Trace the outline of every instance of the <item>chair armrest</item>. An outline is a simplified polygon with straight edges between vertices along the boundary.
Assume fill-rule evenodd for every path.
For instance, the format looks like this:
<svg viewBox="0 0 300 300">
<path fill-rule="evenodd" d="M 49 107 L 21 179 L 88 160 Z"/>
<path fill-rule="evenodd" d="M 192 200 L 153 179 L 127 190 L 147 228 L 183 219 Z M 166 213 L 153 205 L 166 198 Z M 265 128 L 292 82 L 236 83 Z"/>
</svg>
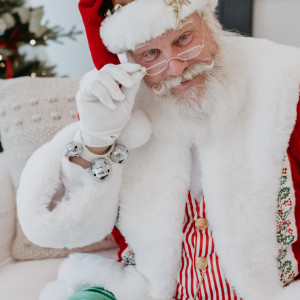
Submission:
<svg viewBox="0 0 300 300">
<path fill-rule="evenodd" d="M 15 233 L 16 227 L 16 223 L 15 219 L 16 215 L 15 202 L 15 191 L 13 187 L 9 168 L 7 159 L 4 152 L 0 154 L 0 210 L 0 266 L 7 262 L 7 261 L 11 259 L 10 253 L 10 249 Z"/>
</svg>

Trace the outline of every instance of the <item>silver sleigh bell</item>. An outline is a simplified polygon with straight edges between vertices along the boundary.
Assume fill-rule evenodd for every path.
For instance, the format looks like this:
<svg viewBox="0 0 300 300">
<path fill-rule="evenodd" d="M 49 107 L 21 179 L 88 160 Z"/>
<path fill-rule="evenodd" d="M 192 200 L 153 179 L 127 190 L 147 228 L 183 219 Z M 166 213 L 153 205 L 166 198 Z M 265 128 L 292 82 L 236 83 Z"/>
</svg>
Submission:
<svg viewBox="0 0 300 300">
<path fill-rule="evenodd" d="M 125 146 L 124 146 L 120 144 L 116 144 L 113 149 L 110 155 L 110 158 L 113 162 L 121 164 L 125 162 L 127 159 L 129 155 L 129 153 Z"/>
<path fill-rule="evenodd" d="M 100 158 L 93 161 L 91 167 L 90 166 L 90 171 L 93 177 L 98 181 L 104 181 L 110 177 L 112 173 L 112 166 L 108 160 L 104 158 Z M 125 146 L 124 146 L 120 144 L 116 144 L 113 149 L 109 156 L 111 160 L 112 161 L 120 164 L 124 163 L 127 159 L 129 155 L 129 153 Z"/>
<path fill-rule="evenodd" d="M 71 157 L 79 157 L 81 155 L 82 151 L 82 145 L 80 143 L 73 141 L 71 142 L 67 145 L 67 147 L 65 153 L 66 156 Z"/>
<path fill-rule="evenodd" d="M 92 162 L 90 169 L 90 171 L 93 177 L 98 181 L 104 181 L 110 177 L 112 173 L 112 167 L 110 163 L 107 159 L 103 158 L 100 158 L 93 161 Z"/>
<path fill-rule="evenodd" d="M 103 157 L 96 158 L 91 162 L 91 166 L 89 170 L 94 179 L 98 181 L 103 182 L 111 176 L 112 172 L 112 166 L 108 159 L 109 157 L 112 162 L 122 164 L 128 159 L 129 153 L 125 146 L 119 144 L 115 144 L 112 151 Z M 65 156 L 70 157 L 79 157 L 83 155 L 84 147 L 81 143 L 75 141 L 71 141 L 67 146 L 65 152 Z"/>
</svg>

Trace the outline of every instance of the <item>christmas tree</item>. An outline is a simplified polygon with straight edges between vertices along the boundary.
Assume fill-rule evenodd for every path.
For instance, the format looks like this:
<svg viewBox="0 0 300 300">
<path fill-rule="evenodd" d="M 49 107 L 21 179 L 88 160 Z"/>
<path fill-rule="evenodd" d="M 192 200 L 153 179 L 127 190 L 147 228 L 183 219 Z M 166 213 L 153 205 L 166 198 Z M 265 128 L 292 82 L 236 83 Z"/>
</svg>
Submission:
<svg viewBox="0 0 300 300">
<path fill-rule="evenodd" d="M 19 48 L 24 45 L 29 45 L 33 47 L 41 45 L 47 45 L 48 41 L 50 40 L 61 43 L 61 39 L 67 37 L 74 40 L 76 35 L 82 33 L 76 30 L 73 26 L 68 32 L 64 32 L 64 29 L 59 26 L 49 27 L 46 25 L 49 23 L 42 25 L 41 20 L 44 14 L 43 7 L 33 8 L 24 6 L 24 0 L 0 0 L 0 79 L 4 79 L 25 76 L 39 77 L 42 76 L 55 76 L 54 66 L 48 66 L 45 61 L 41 61 L 37 58 L 30 60 L 26 59 L 26 54 L 19 54 Z"/>
<path fill-rule="evenodd" d="M 46 45 L 51 40 L 62 44 L 61 39 L 67 37 L 74 40 L 76 35 L 82 33 L 73 27 L 66 33 L 61 26 L 48 27 L 47 23 L 42 26 L 41 22 L 44 12 L 42 7 L 34 8 L 24 6 L 25 2 L 24 0 L 0 0 L 0 79 L 6 79 L 23 76 L 42 77 L 50 77 L 55 76 L 54 70 L 55 66 L 50 66 L 37 58 L 31 60 L 27 59 L 25 54 L 19 54 L 19 48 L 24 45 L 29 45 L 33 47 L 41 45 Z M 0 152 L 2 152 L 2 147 L 0 142 Z"/>
</svg>

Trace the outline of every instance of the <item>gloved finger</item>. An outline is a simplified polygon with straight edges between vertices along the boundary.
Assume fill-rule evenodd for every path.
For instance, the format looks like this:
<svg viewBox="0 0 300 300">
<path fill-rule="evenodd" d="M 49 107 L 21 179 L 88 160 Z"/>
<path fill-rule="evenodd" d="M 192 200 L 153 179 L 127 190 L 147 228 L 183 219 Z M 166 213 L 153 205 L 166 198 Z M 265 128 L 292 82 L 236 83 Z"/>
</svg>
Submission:
<svg viewBox="0 0 300 300">
<path fill-rule="evenodd" d="M 119 66 L 124 69 L 127 73 L 134 73 L 141 70 L 142 66 L 138 64 L 134 63 L 123 63 L 125 64 L 120 64 Z"/>
<path fill-rule="evenodd" d="M 93 81 L 87 89 L 88 89 L 88 92 L 96 96 L 102 104 L 114 110 L 116 109 L 116 105 L 113 102 L 112 98 L 111 98 L 109 93 L 106 89 L 105 87 L 104 87 L 96 81 Z"/>
<path fill-rule="evenodd" d="M 113 78 L 112 78 L 105 72 L 101 72 L 101 75 L 99 72 L 98 80 L 100 83 L 100 84 L 104 86 L 109 93 L 112 99 L 116 100 L 117 101 L 121 101 L 125 99 L 125 96 L 120 89 L 119 86 Z"/>
<path fill-rule="evenodd" d="M 119 66 L 121 65 L 115 66 L 117 65 L 109 65 L 111 66 L 106 65 L 103 69 L 106 73 L 112 77 L 112 78 L 123 86 L 127 87 L 131 87 L 134 83 L 130 75 L 124 69 Z"/>
<path fill-rule="evenodd" d="M 96 96 L 95 96 L 91 94 L 87 94 L 87 92 L 85 90 L 81 89 L 77 91 L 76 96 L 76 102 L 92 102 L 96 100 Z"/>
<path fill-rule="evenodd" d="M 131 75 L 133 82 L 134 80 L 134 85 L 129 88 L 128 88 L 124 86 L 121 89 L 126 98 L 126 100 L 125 100 L 128 104 L 129 106 L 133 106 L 136 96 L 138 90 L 140 86 L 141 80 L 146 75 L 140 72 L 135 72 L 137 73 L 131 74 Z"/>
</svg>

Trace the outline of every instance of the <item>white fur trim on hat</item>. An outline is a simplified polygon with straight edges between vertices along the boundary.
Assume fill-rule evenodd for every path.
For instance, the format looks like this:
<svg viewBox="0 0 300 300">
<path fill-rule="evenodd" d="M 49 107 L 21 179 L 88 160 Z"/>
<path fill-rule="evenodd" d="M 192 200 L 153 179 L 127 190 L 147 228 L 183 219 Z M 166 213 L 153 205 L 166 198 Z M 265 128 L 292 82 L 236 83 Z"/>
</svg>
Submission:
<svg viewBox="0 0 300 300">
<path fill-rule="evenodd" d="M 176 28 L 176 17 L 173 8 L 165 4 L 164 0 L 136 0 L 123 7 L 118 11 L 104 20 L 100 29 L 100 34 L 103 42 L 110 52 L 115 53 L 120 53 L 134 49 L 136 45 L 143 43 L 164 33 L 168 29 Z M 182 4 L 181 20 L 185 18 L 196 11 L 201 11 L 206 5 L 210 5 L 212 10 L 216 7 L 218 0 L 190 0 L 191 4 Z"/>
</svg>

